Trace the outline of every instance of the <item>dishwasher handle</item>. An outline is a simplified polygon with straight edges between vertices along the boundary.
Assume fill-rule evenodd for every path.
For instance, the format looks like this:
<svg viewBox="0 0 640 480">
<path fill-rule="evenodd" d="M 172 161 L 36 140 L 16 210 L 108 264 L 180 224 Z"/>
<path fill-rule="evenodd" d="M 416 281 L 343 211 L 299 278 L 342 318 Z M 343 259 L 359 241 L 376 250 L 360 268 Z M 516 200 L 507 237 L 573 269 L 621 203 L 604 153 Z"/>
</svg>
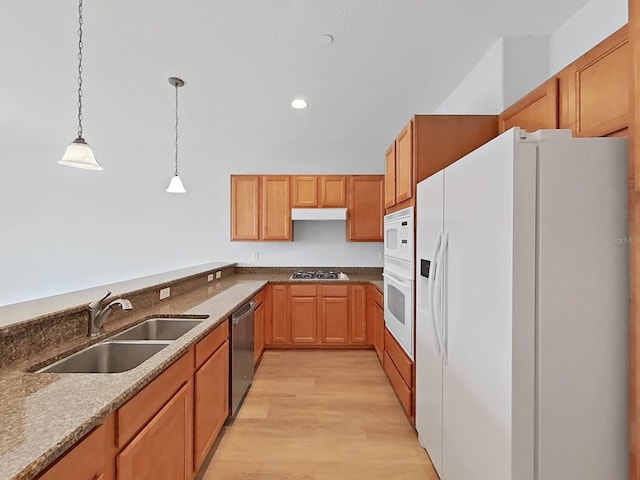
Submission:
<svg viewBox="0 0 640 480">
<path fill-rule="evenodd" d="M 242 307 L 232 314 L 232 324 L 238 324 L 241 320 L 250 315 L 252 315 L 256 307 L 256 302 L 250 301 L 242 306 Z"/>
</svg>

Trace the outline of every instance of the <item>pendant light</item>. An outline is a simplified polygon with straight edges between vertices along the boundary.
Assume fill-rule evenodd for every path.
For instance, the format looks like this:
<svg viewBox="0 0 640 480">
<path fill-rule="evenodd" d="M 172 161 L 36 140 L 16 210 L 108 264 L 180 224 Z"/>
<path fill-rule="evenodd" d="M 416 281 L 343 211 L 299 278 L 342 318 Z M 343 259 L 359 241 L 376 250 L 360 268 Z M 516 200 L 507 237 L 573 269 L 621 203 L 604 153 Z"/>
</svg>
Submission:
<svg viewBox="0 0 640 480">
<path fill-rule="evenodd" d="M 83 132 L 82 127 L 82 75 L 83 69 L 82 64 L 83 32 L 82 28 L 83 24 L 83 1 L 79 0 L 78 9 L 78 33 L 79 37 L 78 46 L 78 109 L 78 136 L 67 148 L 62 158 L 58 163 L 64 165 L 79 168 L 94 170 L 103 170 L 102 166 L 97 162 L 91 148 L 86 142 L 82 136 Z"/>
<path fill-rule="evenodd" d="M 178 88 L 184 86 L 184 82 L 182 79 L 175 77 L 170 77 L 168 80 L 171 85 L 175 87 L 175 168 L 174 175 L 171 179 L 168 188 L 165 190 L 170 193 L 187 193 L 180 178 L 178 172 Z"/>
</svg>

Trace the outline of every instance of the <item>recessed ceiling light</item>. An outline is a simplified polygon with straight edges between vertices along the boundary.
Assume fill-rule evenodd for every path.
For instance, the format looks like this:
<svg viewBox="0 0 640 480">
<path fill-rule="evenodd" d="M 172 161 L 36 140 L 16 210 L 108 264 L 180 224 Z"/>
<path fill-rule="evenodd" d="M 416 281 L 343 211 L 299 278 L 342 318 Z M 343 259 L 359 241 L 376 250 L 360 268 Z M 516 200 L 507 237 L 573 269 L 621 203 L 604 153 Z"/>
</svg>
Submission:
<svg viewBox="0 0 640 480">
<path fill-rule="evenodd" d="M 291 107 L 295 109 L 303 109 L 307 108 L 308 104 L 306 100 L 299 98 L 295 99 L 291 102 Z"/>
</svg>

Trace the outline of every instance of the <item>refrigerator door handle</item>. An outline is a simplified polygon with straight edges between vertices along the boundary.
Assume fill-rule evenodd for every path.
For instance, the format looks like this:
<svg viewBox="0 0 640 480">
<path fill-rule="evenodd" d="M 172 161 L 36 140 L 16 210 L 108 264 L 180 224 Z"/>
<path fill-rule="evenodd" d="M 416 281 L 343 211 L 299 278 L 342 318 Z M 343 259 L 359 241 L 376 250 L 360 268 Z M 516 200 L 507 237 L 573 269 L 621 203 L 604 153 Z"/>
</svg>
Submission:
<svg viewBox="0 0 640 480">
<path fill-rule="evenodd" d="M 436 259 L 436 269 L 434 281 L 434 286 L 432 295 L 432 299 L 434 322 L 434 327 L 437 332 L 438 342 L 440 346 L 440 349 L 444 355 L 444 347 L 442 334 L 441 293 L 441 281 L 443 273 L 443 267 L 442 258 L 444 251 L 444 236 L 442 232 L 439 233 L 439 247 Z"/>
<path fill-rule="evenodd" d="M 439 357 L 441 356 L 442 349 L 439 329 L 436 322 L 436 315 L 434 303 L 435 298 L 434 294 L 435 288 L 435 278 L 439 269 L 437 261 L 441 246 L 442 236 L 442 231 L 439 231 L 433 257 L 433 267 L 430 272 L 429 279 L 427 286 L 427 295 L 429 304 L 427 311 L 431 324 L 433 332 L 434 347 Z"/>
<path fill-rule="evenodd" d="M 446 280 L 448 271 L 448 247 L 449 235 L 446 231 L 441 247 L 442 253 L 441 266 L 442 274 L 440 278 L 440 284 L 439 299 L 442 335 L 442 339 L 443 361 L 446 366 L 448 363 L 448 342 L 449 334 L 447 303 L 447 284 Z"/>
</svg>

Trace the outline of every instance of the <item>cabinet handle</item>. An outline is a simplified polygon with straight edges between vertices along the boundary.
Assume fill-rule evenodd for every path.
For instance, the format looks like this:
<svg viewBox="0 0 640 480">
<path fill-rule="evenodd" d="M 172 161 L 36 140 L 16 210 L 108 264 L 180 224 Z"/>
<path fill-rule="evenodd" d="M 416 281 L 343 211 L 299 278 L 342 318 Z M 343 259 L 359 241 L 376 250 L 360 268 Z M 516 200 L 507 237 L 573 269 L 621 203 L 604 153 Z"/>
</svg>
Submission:
<svg viewBox="0 0 640 480">
<path fill-rule="evenodd" d="M 98 474 L 94 475 L 94 480 L 104 480 L 104 474 L 96 475 Z"/>
</svg>

